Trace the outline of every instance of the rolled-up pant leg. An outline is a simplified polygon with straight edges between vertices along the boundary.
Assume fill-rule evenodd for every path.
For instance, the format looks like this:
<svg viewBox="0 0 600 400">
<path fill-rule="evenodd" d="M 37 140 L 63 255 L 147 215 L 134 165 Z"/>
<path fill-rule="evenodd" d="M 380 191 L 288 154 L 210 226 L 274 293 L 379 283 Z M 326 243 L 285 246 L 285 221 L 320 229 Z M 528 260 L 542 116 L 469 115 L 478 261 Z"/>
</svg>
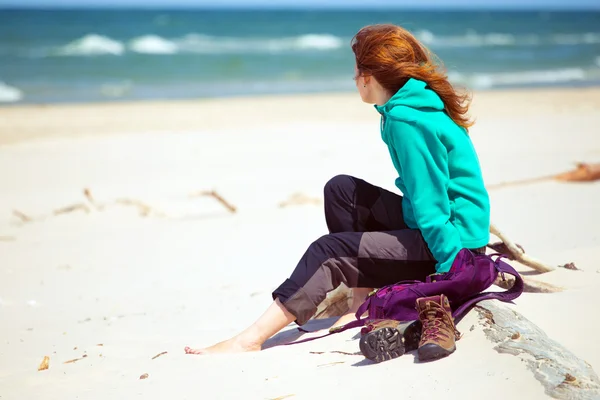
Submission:
<svg viewBox="0 0 600 400">
<path fill-rule="evenodd" d="M 403 280 L 423 280 L 430 274 L 435 273 L 435 261 L 431 256 L 419 231 L 405 229 L 397 231 L 375 232 L 342 232 L 325 235 L 310 245 L 290 277 L 278 288 L 273 293 L 273 299 L 278 298 L 288 311 L 296 317 L 296 323 L 301 326 L 308 321 L 315 313 L 319 304 L 325 299 L 327 293 L 343 283 L 349 287 L 380 287 Z"/>
</svg>

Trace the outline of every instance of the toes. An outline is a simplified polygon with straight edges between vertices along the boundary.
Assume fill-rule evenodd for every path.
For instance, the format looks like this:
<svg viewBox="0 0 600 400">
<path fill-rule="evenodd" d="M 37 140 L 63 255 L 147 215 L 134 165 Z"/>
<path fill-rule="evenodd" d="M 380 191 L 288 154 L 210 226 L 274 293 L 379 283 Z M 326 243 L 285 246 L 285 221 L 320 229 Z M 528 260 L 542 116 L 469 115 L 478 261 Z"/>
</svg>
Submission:
<svg viewBox="0 0 600 400">
<path fill-rule="evenodd" d="M 201 354 L 204 352 L 200 349 L 193 349 L 189 347 L 185 347 L 185 349 L 184 349 L 186 354 Z"/>
</svg>

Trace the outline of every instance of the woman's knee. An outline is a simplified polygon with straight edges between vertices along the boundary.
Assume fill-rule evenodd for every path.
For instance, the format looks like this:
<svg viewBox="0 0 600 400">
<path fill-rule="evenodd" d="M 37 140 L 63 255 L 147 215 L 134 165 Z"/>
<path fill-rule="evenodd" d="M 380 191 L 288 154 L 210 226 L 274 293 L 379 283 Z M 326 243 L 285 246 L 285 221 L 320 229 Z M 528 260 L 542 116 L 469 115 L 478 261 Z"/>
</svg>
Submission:
<svg viewBox="0 0 600 400">
<path fill-rule="evenodd" d="M 356 257 L 358 253 L 358 249 L 361 241 L 361 234 L 352 232 L 341 232 L 339 233 L 332 233 L 323 235 L 313 242 L 311 244 L 308 249 L 310 255 L 319 260 L 319 265 L 329 259 L 336 259 L 352 257 Z"/>
<path fill-rule="evenodd" d="M 340 174 L 333 177 L 325 184 L 324 189 L 324 196 L 326 200 L 332 196 L 338 196 L 343 193 L 348 193 L 354 191 L 356 185 L 355 178 L 349 175 Z"/>
<path fill-rule="evenodd" d="M 338 241 L 333 234 L 327 234 L 320 237 L 311 243 L 308 250 L 310 254 L 319 258 L 323 258 L 323 260 L 335 255 L 336 242 Z"/>
</svg>

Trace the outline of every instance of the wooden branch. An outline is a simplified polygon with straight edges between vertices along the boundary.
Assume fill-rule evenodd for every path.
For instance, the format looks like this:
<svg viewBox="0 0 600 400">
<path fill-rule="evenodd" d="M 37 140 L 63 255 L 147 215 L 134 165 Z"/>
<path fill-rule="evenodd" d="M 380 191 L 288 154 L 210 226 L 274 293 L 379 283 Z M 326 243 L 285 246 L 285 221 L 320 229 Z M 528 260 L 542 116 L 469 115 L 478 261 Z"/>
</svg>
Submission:
<svg viewBox="0 0 600 400">
<path fill-rule="evenodd" d="M 515 258 L 508 248 L 508 246 L 504 243 L 500 241 L 501 242 L 496 242 L 488 244 L 487 247 L 493 250 L 498 253 L 500 253 L 506 255 L 508 259 L 513 260 L 515 260 Z M 515 246 L 516 246 L 523 252 L 525 252 L 524 248 L 519 244 L 515 242 Z"/>
<path fill-rule="evenodd" d="M 473 308 L 478 312 L 486 337 L 498 345 L 493 348 L 500 353 L 511 354 L 520 358 L 533 373 L 536 379 L 544 386 L 546 394 L 557 399 L 573 399 L 590 400 L 600 398 L 600 380 L 589 363 L 579 358 L 558 342 L 548 337 L 546 333 L 522 315 L 503 304 L 496 301 L 483 301 Z"/>
<path fill-rule="evenodd" d="M 89 213 L 90 211 L 89 207 L 84 204 L 80 203 L 76 204 L 75 204 L 64 207 L 58 209 L 53 211 L 53 215 L 56 216 L 63 214 L 69 213 L 80 210 L 84 211 L 85 213 Z"/>
<path fill-rule="evenodd" d="M 296 205 L 303 205 L 305 204 L 318 205 L 322 204 L 322 199 L 310 197 L 301 193 L 294 193 L 290 198 L 278 204 L 280 208 Z"/>
<path fill-rule="evenodd" d="M 151 214 L 161 217 L 166 217 L 166 214 L 163 212 L 155 209 L 139 200 L 134 199 L 123 198 L 115 200 L 115 204 L 117 204 L 136 207 L 138 209 L 139 215 L 145 217 Z"/>
<path fill-rule="evenodd" d="M 600 180 L 600 163 L 577 163 L 575 169 L 573 170 L 558 174 L 524 179 L 487 185 L 487 189 L 496 189 L 506 187 L 512 187 L 516 186 L 554 180 L 562 182 L 590 182 Z"/>
<path fill-rule="evenodd" d="M 546 283 L 526 277 L 522 277 L 524 284 L 524 292 L 535 293 L 551 293 L 560 292 L 565 289 L 562 287 Z M 507 290 L 513 286 L 515 279 L 511 276 L 506 276 L 504 280 L 499 274 L 494 284 L 502 288 Z"/>
<path fill-rule="evenodd" d="M 153 360 L 159 357 L 168 353 L 167 351 L 164 351 L 160 353 L 151 358 L 151 360 Z"/>
<path fill-rule="evenodd" d="M 195 193 L 190 195 L 190 197 L 199 197 L 204 196 L 213 197 L 227 209 L 232 213 L 236 213 L 237 209 L 235 209 L 237 208 L 227 201 L 219 194 L 215 191 L 214 190 L 210 191 L 203 191 Z"/>
<path fill-rule="evenodd" d="M 29 216 L 18 210 L 14 209 L 12 212 L 13 216 L 17 217 L 19 219 L 24 223 L 33 221 L 33 218 Z"/>
<path fill-rule="evenodd" d="M 589 182 L 593 181 L 600 180 L 600 163 L 591 164 L 587 163 L 576 163 L 576 169 L 568 172 L 557 175 L 553 178 L 559 181 L 574 182 Z"/>
<path fill-rule="evenodd" d="M 529 178 L 512 181 L 508 181 L 491 184 L 485 185 L 488 190 L 498 189 L 506 187 L 512 187 L 526 185 L 536 183 L 553 180 L 556 177 L 553 175 L 549 175 L 545 176 Z"/>
<path fill-rule="evenodd" d="M 101 211 L 104 209 L 104 205 L 97 203 L 93 197 L 89 188 L 84 188 L 83 193 L 84 196 L 90 205 L 95 209 L 99 211 Z"/>
<path fill-rule="evenodd" d="M 490 232 L 494 235 L 498 237 L 506 246 L 509 252 L 513 259 L 540 272 L 547 272 L 555 270 L 555 267 L 551 266 L 540 261 L 532 257 L 527 254 L 508 237 L 502 232 L 492 223 L 490 226 Z"/>
</svg>

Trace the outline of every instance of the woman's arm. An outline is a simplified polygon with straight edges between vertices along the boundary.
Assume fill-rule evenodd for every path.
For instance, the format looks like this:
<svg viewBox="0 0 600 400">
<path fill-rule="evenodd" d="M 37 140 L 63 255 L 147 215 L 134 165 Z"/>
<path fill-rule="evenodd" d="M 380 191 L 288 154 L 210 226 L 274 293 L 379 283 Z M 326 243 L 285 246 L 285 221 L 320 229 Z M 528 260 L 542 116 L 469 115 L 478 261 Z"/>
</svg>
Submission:
<svg viewBox="0 0 600 400">
<path fill-rule="evenodd" d="M 397 157 L 402 173 L 402 177 L 407 193 L 403 194 L 410 199 L 412 205 L 416 223 L 438 264 L 435 268 L 440 272 L 445 272 L 449 270 L 456 255 L 462 247 L 459 233 L 450 220 L 451 215 L 450 202 L 448 196 L 449 175 L 447 151 L 437 134 L 404 121 L 390 120 L 391 137 L 392 145 Z"/>
</svg>

